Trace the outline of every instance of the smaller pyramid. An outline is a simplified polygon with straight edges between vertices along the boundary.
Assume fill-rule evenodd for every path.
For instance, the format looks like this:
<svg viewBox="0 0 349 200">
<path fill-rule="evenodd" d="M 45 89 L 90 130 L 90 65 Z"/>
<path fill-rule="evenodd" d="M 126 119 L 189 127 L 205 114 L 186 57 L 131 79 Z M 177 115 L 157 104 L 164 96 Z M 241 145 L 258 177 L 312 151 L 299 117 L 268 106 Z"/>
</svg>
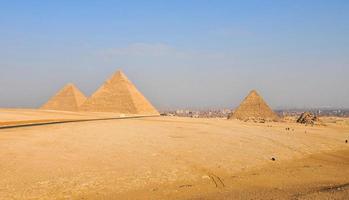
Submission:
<svg viewBox="0 0 349 200">
<path fill-rule="evenodd" d="M 68 84 L 65 86 L 54 96 L 45 104 L 39 109 L 51 110 L 72 111 L 78 111 L 80 106 L 86 101 L 86 96 L 73 84 Z"/>
<path fill-rule="evenodd" d="M 321 122 L 319 118 L 313 113 L 309 112 L 303 112 L 299 117 L 296 122 L 299 123 L 309 125 L 321 124 Z"/>
<path fill-rule="evenodd" d="M 159 115 L 159 113 L 153 106 L 138 90 L 134 85 L 126 76 L 123 72 L 117 71 L 114 75 L 101 86 L 80 108 L 81 111 L 104 112 L 111 112 L 125 114 L 152 115 Z"/>
<path fill-rule="evenodd" d="M 258 93 L 256 90 L 252 90 L 239 106 L 228 118 L 229 119 L 237 119 L 247 121 L 256 121 L 260 122 L 269 121 L 278 121 L 279 119 L 278 115 L 272 111 L 272 110 Z"/>
</svg>

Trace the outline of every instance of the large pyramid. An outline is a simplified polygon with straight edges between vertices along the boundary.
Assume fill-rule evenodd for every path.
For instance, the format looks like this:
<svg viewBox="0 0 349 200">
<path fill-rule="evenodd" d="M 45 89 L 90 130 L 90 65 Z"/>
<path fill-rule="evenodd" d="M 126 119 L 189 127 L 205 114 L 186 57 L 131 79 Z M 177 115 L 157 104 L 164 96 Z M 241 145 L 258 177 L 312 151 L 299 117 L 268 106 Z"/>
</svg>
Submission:
<svg viewBox="0 0 349 200">
<path fill-rule="evenodd" d="M 279 119 L 278 115 L 271 110 L 271 109 L 259 94 L 254 90 L 252 90 L 249 94 L 243 101 L 236 110 L 232 112 L 232 114 L 227 118 L 230 119 L 238 119 L 246 121 L 246 120 L 261 121 L 276 121 Z"/>
<path fill-rule="evenodd" d="M 63 88 L 45 104 L 40 109 L 53 110 L 74 111 L 78 111 L 79 106 L 81 106 L 86 100 L 86 98 L 84 94 L 73 84 L 68 84 Z"/>
<path fill-rule="evenodd" d="M 81 111 L 104 112 L 112 112 L 126 114 L 151 115 L 159 115 L 159 113 L 151 104 L 137 89 L 127 77 L 120 71 L 118 71 L 97 90 L 80 108 Z"/>
</svg>

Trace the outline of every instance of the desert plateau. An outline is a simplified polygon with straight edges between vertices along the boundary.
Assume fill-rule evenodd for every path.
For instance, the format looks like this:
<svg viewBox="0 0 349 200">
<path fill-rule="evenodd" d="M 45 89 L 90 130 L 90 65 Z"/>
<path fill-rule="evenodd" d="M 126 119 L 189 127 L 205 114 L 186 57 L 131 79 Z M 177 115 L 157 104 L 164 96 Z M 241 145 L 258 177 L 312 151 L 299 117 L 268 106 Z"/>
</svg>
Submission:
<svg viewBox="0 0 349 200">
<path fill-rule="evenodd" d="M 261 199 L 277 199 L 281 198 L 298 199 L 313 199 L 344 198 L 349 195 L 349 147 L 345 141 L 349 136 L 349 120 L 342 120 L 339 125 L 332 120 L 324 126 L 307 126 L 290 122 L 280 122 L 258 123 L 221 119 L 198 119 L 160 116 L 154 117 L 116 119 L 56 124 L 0 129 L 0 169 L 1 173 L 0 186 L 0 199 Z M 45 115 L 39 110 L 8 110 L 0 110 L 0 119 L 12 121 L 22 118 L 17 125 L 27 120 L 42 120 L 41 116 L 52 119 L 53 110 Z M 57 111 L 55 115 L 60 120 L 78 118 L 83 114 Z M 30 113 L 31 118 L 25 118 L 24 113 Z"/>
</svg>

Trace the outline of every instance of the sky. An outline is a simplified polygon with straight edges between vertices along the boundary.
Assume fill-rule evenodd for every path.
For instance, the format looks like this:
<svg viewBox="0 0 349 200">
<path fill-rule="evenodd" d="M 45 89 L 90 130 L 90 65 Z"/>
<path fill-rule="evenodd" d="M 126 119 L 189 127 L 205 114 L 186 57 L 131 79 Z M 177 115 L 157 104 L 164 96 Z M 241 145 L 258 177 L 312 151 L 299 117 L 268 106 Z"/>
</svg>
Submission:
<svg viewBox="0 0 349 200">
<path fill-rule="evenodd" d="M 156 0 L 140 1 L 77 0 L 43 1 L 6 1 L 0 0 L 0 107 L 19 107 L 24 108 L 39 107 L 67 83 L 73 82 L 89 97 L 99 86 L 117 70 L 122 70 L 144 95 L 159 109 L 190 108 L 235 108 L 251 89 L 256 89 L 274 109 L 287 108 L 307 108 L 324 107 L 349 108 L 349 0 L 270 0 L 266 1 L 256 0 L 227 1 L 219 0 L 187 0 L 165 1 Z"/>
</svg>

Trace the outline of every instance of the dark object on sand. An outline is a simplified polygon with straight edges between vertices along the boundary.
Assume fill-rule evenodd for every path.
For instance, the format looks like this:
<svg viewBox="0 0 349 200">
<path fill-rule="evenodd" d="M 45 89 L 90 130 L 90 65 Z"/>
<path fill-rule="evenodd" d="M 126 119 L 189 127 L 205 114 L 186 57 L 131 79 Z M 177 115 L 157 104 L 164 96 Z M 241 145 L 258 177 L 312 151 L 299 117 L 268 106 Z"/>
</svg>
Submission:
<svg viewBox="0 0 349 200">
<path fill-rule="evenodd" d="M 273 157 L 270 159 L 273 161 L 277 160 Z"/>
<path fill-rule="evenodd" d="M 348 140 L 345 140 L 345 143 L 348 143 Z"/>
<path fill-rule="evenodd" d="M 188 187 L 192 187 L 192 185 L 180 185 L 179 188 Z"/>
<path fill-rule="evenodd" d="M 303 112 L 297 120 L 297 123 L 305 124 L 314 125 L 318 122 L 319 122 L 319 121 L 318 117 L 314 114 L 309 112 Z"/>
</svg>

